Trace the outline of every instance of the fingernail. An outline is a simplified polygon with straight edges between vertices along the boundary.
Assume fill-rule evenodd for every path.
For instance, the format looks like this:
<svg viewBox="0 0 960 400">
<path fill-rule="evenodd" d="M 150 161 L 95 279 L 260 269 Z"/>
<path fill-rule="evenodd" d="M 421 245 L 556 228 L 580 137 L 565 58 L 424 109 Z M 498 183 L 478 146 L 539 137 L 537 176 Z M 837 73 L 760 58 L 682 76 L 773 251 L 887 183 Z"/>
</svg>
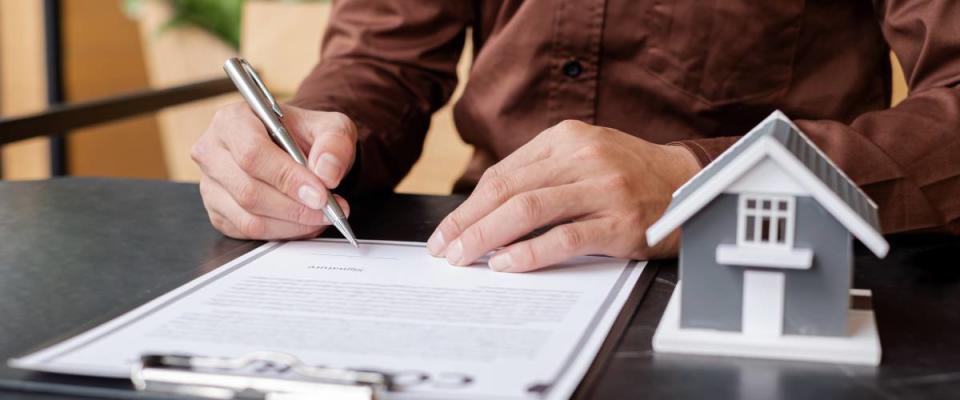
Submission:
<svg viewBox="0 0 960 400">
<path fill-rule="evenodd" d="M 493 256 L 488 262 L 490 268 L 495 271 L 501 272 L 509 270 L 512 266 L 512 258 L 510 254 L 505 252 L 503 252 Z"/>
<path fill-rule="evenodd" d="M 462 243 L 459 239 L 451 243 L 446 252 L 446 258 L 449 263 L 453 265 L 462 265 L 463 247 Z"/>
<path fill-rule="evenodd" d="M 337 184 L 338 175 L 341 169 L 341 165 L 342 165 L 338 159 L 330 153 L 324 153 L 319 157 L 315 172 L 316 172 L 319 177 L 329 184 Z"/>
<path fill-rule="evenodd" d="M 427 242 L 427 247 L 429 251 L 432 255 L 436 257 L 440 256 L 442 251 L 445 244 L 445 240 L 441 231 L 439 229 L 434 231 L 430 237 Z"/>
<path fill-rule="evenodd" d="M 302 203 L 308 207 L 317 210 L 322 210 L 324 205 L 319 191 L 312 187 L 307 185 L 304 185 L 299 188 L 298 195 Z"/>
</svg>

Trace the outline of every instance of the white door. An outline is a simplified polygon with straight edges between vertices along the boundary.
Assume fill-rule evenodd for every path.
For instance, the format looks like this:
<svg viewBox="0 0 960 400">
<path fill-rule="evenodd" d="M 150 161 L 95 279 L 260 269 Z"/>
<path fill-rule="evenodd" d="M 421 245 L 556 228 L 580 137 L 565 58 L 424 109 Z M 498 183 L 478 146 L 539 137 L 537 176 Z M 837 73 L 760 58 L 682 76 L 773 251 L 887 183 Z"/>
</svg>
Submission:
<svg viewBox="0 0 960 400">
<path fill-rule="evenodd" d="M 742 332 L 747 335 L 754 336 L 780 336 L 783 331 L 784 283 L 784 273 L 777 271 L 746 270 L 744 273 L 743 292 L 742 321 Z"/>
</svg>

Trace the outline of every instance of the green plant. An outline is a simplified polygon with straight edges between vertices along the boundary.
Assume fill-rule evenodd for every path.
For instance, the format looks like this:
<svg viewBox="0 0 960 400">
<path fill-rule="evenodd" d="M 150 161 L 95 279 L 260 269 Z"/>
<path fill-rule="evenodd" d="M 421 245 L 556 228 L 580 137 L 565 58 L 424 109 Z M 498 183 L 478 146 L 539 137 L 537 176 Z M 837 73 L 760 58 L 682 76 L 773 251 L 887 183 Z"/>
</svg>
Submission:
<svg viewBox="0 0 960 400">
<path fill-rule="evenodd" d="M 160 31 L 179 26 L 192 25 L 205 30 L 227 43 L 235 49 L 239 49 L 240 43 L 240 29 L 243 6 L 246 0 L 163 0 L 169 2 L 173 10 L 173 14 L 170 20 L 162 27 Z M 139 15 L 139 11 L 144 0 L 124 0 L 124 5 L 128 14 L 134 16 Z M 298 0 L 293 2 L 322 1 L 327 0 Z"/>
</svg>

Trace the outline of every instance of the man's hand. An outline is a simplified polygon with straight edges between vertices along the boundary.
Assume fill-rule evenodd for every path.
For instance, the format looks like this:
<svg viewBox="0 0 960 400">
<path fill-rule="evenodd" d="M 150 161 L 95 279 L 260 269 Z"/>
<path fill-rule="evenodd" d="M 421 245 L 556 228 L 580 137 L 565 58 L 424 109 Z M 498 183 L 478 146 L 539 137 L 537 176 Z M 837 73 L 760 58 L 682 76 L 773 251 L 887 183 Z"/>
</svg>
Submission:
<svg viewBox="0 0 960 400">
<path fill-rule="evenodd" d="M 261 122 L 245 103 L 236 103 L 219 109 L 207 130 L 192 148 L 191 155 L 202 171 L 200 190 L 206 210 L 214 227 L 226 235 L 234 238 L 267 240 L 315 237 L 329 222 L 321 211 L 328 200 L 323 187 L 335 188 L 353 164 L 357 138 L 357 128 L 349 118 L 341 113 L 313 111 L 283 106 L 285 127 L 303 149 L 310 149 L 308 166 L 299 165 L 293 158 L 272 142 Z M 346 214 L 350 209 L 343 198 L 335 197 Z"/>
<path fill-rule="evenodd" d="M 672 192 L 699 170 L 699 164 L 689 151 L 679 146 L 656 145 L 616 130 L 593 126 L 577 121 L 565 121 L 539 134 L 531 141 L 486 171 L 471 196 L 442 221 L 428 242 L 430 254 L 445 257 L 453 265 L 468 265 L 490 251 L 509 244 L 538 228 L 558 224 L 540 236 L 510 245 L 496 252 L 489 260 L 489 266 L 496 271 L 525 272 L 548 266 L 578 255 L 601 254 L 617 257 L 646 259 L 676 255 L 679 240 L 677 233 L 654 248 L 647 247 L 644 232 L 668 206 Z"/>
</svg>

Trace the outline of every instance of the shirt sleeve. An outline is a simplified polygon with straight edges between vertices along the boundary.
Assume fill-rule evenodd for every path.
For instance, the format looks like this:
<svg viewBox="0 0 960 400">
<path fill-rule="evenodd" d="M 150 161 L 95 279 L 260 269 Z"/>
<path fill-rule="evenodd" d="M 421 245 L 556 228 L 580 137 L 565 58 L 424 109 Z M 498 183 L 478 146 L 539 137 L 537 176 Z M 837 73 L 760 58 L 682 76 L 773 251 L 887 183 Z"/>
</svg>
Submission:
<svg viewBox="0 0 960 400">
<path fill-rule="evenodd" d="M 882 3 L 882 29 L 887 42 L 901 61 L 910 91 L 906 99 L 893 108 L 862 114 L 849 124 L 828 120 L 799 120 L 794 123 L 878 204 L 882 230 L 886 233 L 927 230 L 960 233 L 960 23 L 960 2 L 949 0 L 928 1 L 912 0 L 888 0 Z M 722 137 L 678 142 L 693 152 L 704 166 L 736 141 L 738 137 Z"/>
<path fill-rule="evenodd" d="M 463 48 L 466 28 L 469 24 L 470 8 L 466 2 L 450 0 L 341 0 L 334 2 L 323 42 L 320 60 L 301 85 L 291 105 L 314 110 L 342 112 L 352 119 L 359 128 L 358 156 L 349 176 L 337 191 L 349 196 L 376 191 L 389 191 L 404 177 L 419 156 L 432 113 L 448 101 L 457 84 L 456 66 Z"/>
</svg>

